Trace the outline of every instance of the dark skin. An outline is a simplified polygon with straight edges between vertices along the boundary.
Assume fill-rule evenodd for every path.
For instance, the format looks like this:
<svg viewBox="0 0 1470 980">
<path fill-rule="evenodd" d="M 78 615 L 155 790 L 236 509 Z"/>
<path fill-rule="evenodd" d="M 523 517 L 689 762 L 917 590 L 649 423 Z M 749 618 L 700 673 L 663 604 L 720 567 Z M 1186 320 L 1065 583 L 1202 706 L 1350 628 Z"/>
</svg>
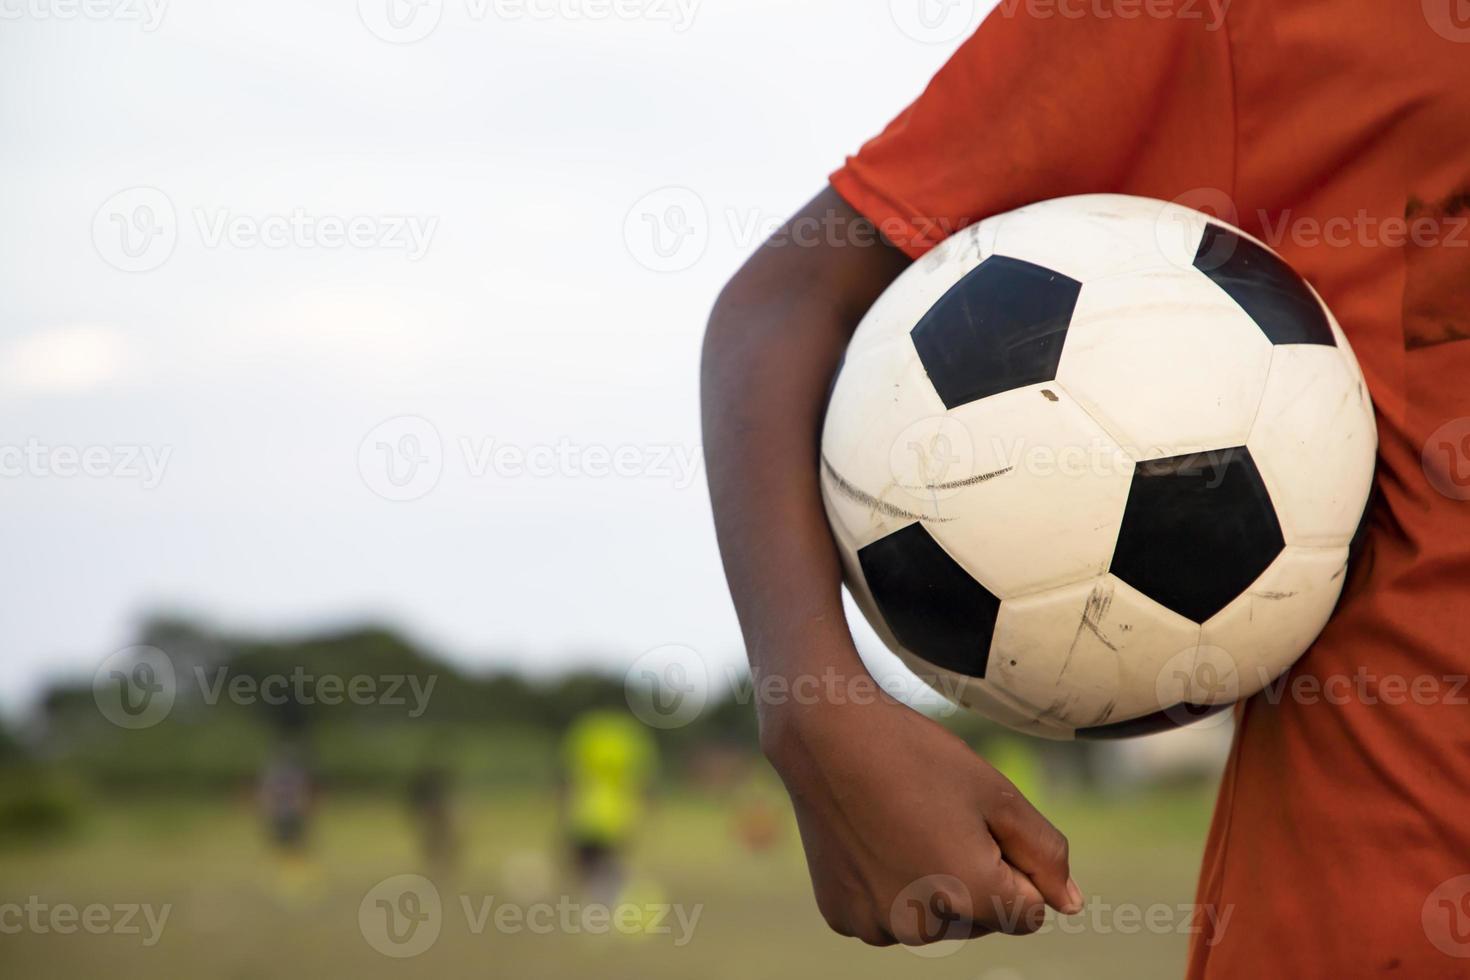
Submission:
<svg viewBox="0 0 1470 980">
<path fill-rule="evenodd" d="M 855 648 L 842 608 L 840 560 L 821 503 L 818 472 L 820 430 L 829 384 L 852 333 L 867 309 L 910 262 L 831 189 L 826 189 L 755 253 L 724 289 L 712 313 L 705 339 L 702 369 L 703 432 L 717 537 L 759 691 L 821 677 L 821 692 L 877 690 Z M 936 937 L 918 916 L 894 915 L 919 880 L 944 875 L 920 901 L 945 912 L 943 939 L 1039 929 L 1048 906 L 1070 914 L 1080 910 L 1083 898 L 1069 874 L 1067 841 L 1008 780 L 939 724 L 888 697 L 757 697 L 762 746 L 793 800 L 819 910 L 834 931 L 876 945 L 922 945 Z"/>
</svg>

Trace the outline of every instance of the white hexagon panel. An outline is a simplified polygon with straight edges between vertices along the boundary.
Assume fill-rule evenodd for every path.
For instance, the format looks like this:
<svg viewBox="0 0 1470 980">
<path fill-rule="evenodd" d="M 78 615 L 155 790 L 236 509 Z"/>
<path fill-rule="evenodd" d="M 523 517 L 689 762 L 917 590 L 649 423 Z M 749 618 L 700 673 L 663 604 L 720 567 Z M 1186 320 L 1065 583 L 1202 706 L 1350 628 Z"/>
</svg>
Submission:
<svg viewBox="0 0 1470 980">
<path fill-rule="evenodd" d="M 844 366 L 833 391 L 823 438 L 821 481 L 831 520 L 857 548 L 915 521 L 946 522 L 956 518 L 945 510 L 945 494 L 929 488 L 965 478 L 972 471 L 973 459 L 966 428 L 947 419 L 944 407 L 930 384 L 908 338 L 904 336 L 853 355 Z"/>
<path fill-rule="evenodd" d="M 1207 222 L 1206 216 L 1192 209 L 1152 199 L 1108 194 L 1092 194 L 1049 200 L 1023 207 L 997 218 L 993 246 L 994 254 L 1012 257 L 1049 268 L 1084 283 L 1147 267 L 1191 269 Z M 1068 234 L 1058 235 L 1053 220 L 1065 220 Z"/>
<path fill-rule="evenodd" d="M 1158 458 L 1244 444 L 1249 434 L 1271 362 L 1272 345 L 1248 314 L 1227 294 L 1195 270 L 1164 267 L 1134 276 L 1122 276 L 1083 284 L 1056 377 L 1135 459 Z"/>
<path fill-rule="evenodd" d="M 931 525 L 932 535 L 999 598 L 1011 598 L 1102 575 L 1107 571 L 1133 478 L 1134 464 L 1101 426 L 1058 384 L 1045 382 L 992 395 L 952 410 L 949 417 L 964 428 L 973 463 L 969 475 L 953 482 L 953 511 L 965 519 Z"/>
<path fill-rule="evenodd" d="M 1272 498 L 1286 543 L 1322 547 L 1347 545 L 1358 528 L 1375 470 L 1377 441 L 1373 410 L 1361 378 L 1353 371 L 1346 354 L 1335 345 L 1293 344 L 1276 346 L 1259 411 L 1247 444 Z"/>
<path fill-rule="evenodd" d="M 1037 725 L 1071 733 L 1102 735 L 1109 726 L 1135 723 L 1173 705 L 1157 703 L 1155 677 L 1164 664 L 1183 653 L 1192 652 L 1200 642 L 1200 626 L 1168 610 L 1114 576 L 1108 574 L 1094 580 L 1006 601 L 1001 606 L 992 641 L 984 689 L 1002 692 L 1014 704 L 1022 705 Z"/>
<path fill-rule="evenodd" d="M 1288 546 L 1247 590 L 1203 625 L 1202 644 L 1222 651 L 1221 678 L 1236 686 L 1234 697 L 1245 697 L 1260 691 L 1317 638 L 1337 604 L 1347 575 L 1348 548 L 1308 548 Z"/>
</svg>

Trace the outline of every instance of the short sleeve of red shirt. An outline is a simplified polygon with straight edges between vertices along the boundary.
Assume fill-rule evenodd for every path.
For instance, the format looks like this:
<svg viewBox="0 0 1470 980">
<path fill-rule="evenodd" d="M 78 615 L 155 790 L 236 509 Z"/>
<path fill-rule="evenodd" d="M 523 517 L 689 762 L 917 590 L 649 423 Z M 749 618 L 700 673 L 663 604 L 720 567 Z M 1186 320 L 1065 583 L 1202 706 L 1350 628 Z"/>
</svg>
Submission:
<svg viewBox="0 0 1470 980">
<path fill-rule="evenodd" d="M 933 79 L 923 94 L 830 178 L 839 195 L 878 226 L 884 236 L 915 259 L 964 225 L 1035 201 L 1081 193 L 1115 192 L 1169 199 L 1234 195 L 1235 126 L 1228 31 L 1204 17 L 1066 17 L 1058 10 L 1048 17 L 1025 13 L 1026 4 L 1001 4 Z"/>
</svg>

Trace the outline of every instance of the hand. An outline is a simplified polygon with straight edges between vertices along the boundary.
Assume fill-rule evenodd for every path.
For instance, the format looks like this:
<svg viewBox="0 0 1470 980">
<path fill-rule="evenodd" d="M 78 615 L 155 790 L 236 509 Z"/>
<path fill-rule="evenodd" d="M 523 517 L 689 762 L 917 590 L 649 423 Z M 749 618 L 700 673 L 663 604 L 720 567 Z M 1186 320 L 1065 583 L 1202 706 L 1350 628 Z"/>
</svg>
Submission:
<svg viewBox="0 0 1470 980">
<path fill-rule="evenodd" d="M 819 910 L 835 932 L 875 945 L 922 945 L 943 939 L 973 938 L 995 932 L 1026 934 L 1041 928 L 1047 904 L 1068 915 L 1082 910 L 1082 895 L 1069 873 L 1067 840 L 1006 778 L 940 725 L 903 705 L 882 700 L 878 703 L 783 707 L 780 717 L 763 717 L 763 741 L 793 800 Z"/>
</svg>

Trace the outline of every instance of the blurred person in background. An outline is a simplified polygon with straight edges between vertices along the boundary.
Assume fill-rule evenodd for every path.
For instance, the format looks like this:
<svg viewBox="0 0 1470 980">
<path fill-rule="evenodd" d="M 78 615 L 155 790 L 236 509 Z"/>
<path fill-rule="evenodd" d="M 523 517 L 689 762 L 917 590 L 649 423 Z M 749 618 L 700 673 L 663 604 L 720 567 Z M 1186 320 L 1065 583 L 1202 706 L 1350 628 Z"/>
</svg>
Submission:
<svg viewBox="0 0 1470 980">
<path fill-rule="evenodd" d="M 450 773 L 442 766 L 426 762 L 413 774 L 408 787 L 408 801 L 411 815 L 417 831 L 422 854 L 429 868 L 436 873 L 442 874 L 451 870 L 460 847 L 454 819 Z"/>
<path fill-rule="evenodd" d="M 258 802 L 270 844 L 278 860 L 278 887 L 283 898 L 298 897 L 310 888 L 314 878 L 309 851 L 311 822 L 316 796 L 315 780 L 299 741 L 285 740 L 263 768 L 258 785 Z"/>
<path fill-rule="evenodd" d="M 601 710 L 582 714 L 569 728 L 562 744 L 562 828 L 577 884 L 590 901 L 613 903 L 623 891 L 628 879 L 627 853 L 638 831 L 645 824 L 658 763 L 658 750 L 648 731 L 632 716 L 619 711 Z"/>
<path fill-rule="evenodd" d="M 782 797 L 779 783 L 765 767 L 753 764 L 735 789 L 732 808 L 731 830 L 735 839 L 746 853 L 753 855 L 766 853 L 776 848 L 784 836 L 788 810 Z"/>
</svg>

